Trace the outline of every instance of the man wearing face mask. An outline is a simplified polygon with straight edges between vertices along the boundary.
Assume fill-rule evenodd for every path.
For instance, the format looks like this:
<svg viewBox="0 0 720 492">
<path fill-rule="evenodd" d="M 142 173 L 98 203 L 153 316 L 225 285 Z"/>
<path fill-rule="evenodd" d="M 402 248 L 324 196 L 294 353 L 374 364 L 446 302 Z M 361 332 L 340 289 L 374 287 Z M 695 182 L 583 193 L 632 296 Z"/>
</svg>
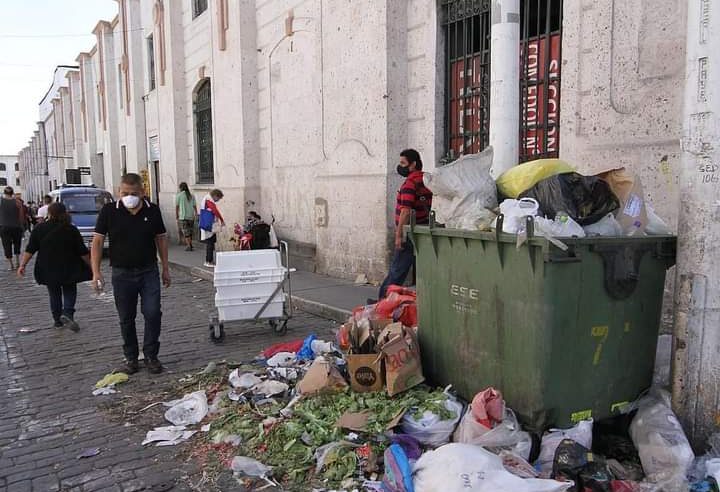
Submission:
<svg viewBox="0 0 720 492">
<path fill-rule="evenodd" d="M 166 288 L 170 286 L 170 279 L 168 259 L 168 239 L 159 207 L 146 200 L 141 176 L 130 172 L 122 177 L 119 190 L 120 200 L 115 203 L 106 204 L 100 211 L 97 221 L 91 250 L 93 277 L 93 286 L 98 290 L 102 290 L 103 282 L 101 260 L 105 235 L 109 235 L 110 261 L 112 268 L 112 283 L 115 302 L 119 317 L 125 358 L 124 373 L 133 374 L 139 370 L 138 358 L 139 352 L 135 321 L 137 313 L 138 295 L 141 300 L 141 310 L 145 321 L 143 347 L 145 364 L 149 372 L 156 374 L 161 372 L 163 368 L 158 358 L 161 325 L 160 276 L 156 259 L 159 252 L 162 268 L 162 282 Z"/>
<path fill-rule="evenodd" d="M 430 211 L 432 203 L 432 193 L 423 183 L 422 161 L 418 152 L 413 149 L 405 149 L 400 154 L 400 162 L 397 168 L 398 174 L 406 179 L 397 193 L 395 216 L 395 227 L 394 256 L 387 276 L 380 287 L 379 299 L 384 298 L 388 287 L 392 285 L 402 285 L 415 261 L 413 246 L 404 236 L 404 226 L 409 224 L 414 210 L 417 224 L 428 224 Z"/>
</svg>

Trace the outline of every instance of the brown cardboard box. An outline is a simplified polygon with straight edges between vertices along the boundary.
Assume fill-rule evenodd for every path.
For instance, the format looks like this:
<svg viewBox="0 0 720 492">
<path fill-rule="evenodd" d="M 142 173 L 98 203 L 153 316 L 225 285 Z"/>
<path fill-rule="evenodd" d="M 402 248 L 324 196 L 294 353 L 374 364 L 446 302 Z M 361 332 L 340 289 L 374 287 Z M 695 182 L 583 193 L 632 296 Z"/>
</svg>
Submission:
<svg viewBox="0 0 720 492">
<path fill-rule="evenodd" d="M 351 389 L 356 392 L 374 392 L 381 391 L 384 386 L 384 375 L 382 369 L 382 354 L 350 354 L 345 357 L 348 367 L 350 378 Z"/>
<path fill-rule="evenodd" d="M 424 378 L 421 365 L 419 344 L 415 330 L 396 323 L 386 327 L 381 335 L 378 343 L 385 362 L 385 377 L 388 395 L 392 396 L 411 388 L 423 382 Z"/>
<path fill-rule="evenodd" d="M 313 395 L 323 393 L 331 393 L 343 391 L 347 387 L 347 383 L 334 365 L 322 357 L 317 357 L 314 361 L 301 381 L 297 384 L 296 388 L 299 394 L 304 395 Z"/>
</svg>

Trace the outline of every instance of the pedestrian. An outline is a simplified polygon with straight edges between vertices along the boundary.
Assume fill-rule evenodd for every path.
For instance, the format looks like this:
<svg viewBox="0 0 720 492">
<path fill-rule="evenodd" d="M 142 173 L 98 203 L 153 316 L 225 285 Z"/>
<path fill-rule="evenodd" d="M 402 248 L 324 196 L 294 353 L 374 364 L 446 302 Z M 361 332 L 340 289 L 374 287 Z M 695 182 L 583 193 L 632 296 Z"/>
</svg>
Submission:
<svg viewBox="0 0 720 492">
<path fill-rule="evenodd" d="M 171 284 L 168 259 L 168 242 L 166 230 L 159 207 L 146 200 L 142 179 L 138 174 L 128 173 L 121 178 L 119 190 L 120 201 L 104 205 L 98 216 L 91 251 L 93 278 L 93 286 L 98 290 L 102 289 L 104 282 L 101 266 L 103 247 L 105 236 L 109 236 L 109 254 L 112 271 L 112 283 L 115 303 L 118 313 L 125 358 L 124 372 L 132 374 L 139 370 L 139 350 L 136 329 L 137 304 L 140 297 L 144 323 L 143 353 L 147 370 L 156 375 L 164 370 L 158 358 L 160 343 L 161 322 L 160 275 L 157 262 L 159 253 L 162 269 L 162 282 L 166 288 Z"/>
<path fill-rule="evenodd" d="M 26 267 L 33 256 L 37 253 L 34 269 L 34 277 L 36 282 L 47 287 L 55 328 L 65 327 L 75 331 L 79 331 L 79 326 L 74 317 L 78 283 L 91 280 L 90 255 L 78 229 L 74 226 L 64 204 L 57 202 L 49 206 L 47 220 L 35 228 L 32 232 L 25 252 L 17 272 L 19 277 L 24 277 Z"/>
<path fill-rule="evenodd" d="M 186 251 L 193 251 L 193 245 L 192 238 L 194 230 L 194 222 L 197 215 L 197 206 L 195 198 L 190 191 L 187 183 L 181 182 L 179 186 L 179 192 L 176 197 L 176 204 L 175 208 L 176 218 L 180 226 L 179 230 L 179 234 L 186 244 Z"/>
<path fill-rule="evenodd" d="M 397 173 L 405 179 L 397 193 L 395 213 L 395 220 L 394 253 L 391 265 L 387 276 L 381 285 L 379 292 L 379 299 L 384 299 L 389 285 L 400 285 L 404 283 L 411 268 L 416 263 L 412 244 L 405 238 L 404 227 L 409 224 L 414 210 L 417 224 L 428 224 L 430 211 L 432 203 L 432 193 L 423 183 L 422 161 L 419 153 L 413 149 L 405 149 L 400 154 L 400 162 L 397 168 Z"/>
<path fill-rule="evenodd" d="M 33 201 L 28 202 L 30 220 L 33 227 L 37 224 L 37 218 L 38 208 L 35 202 Z"/>
<path fill-rule="evenodd" d="M 38 209 L 37 216 L 37 222 L 42 223 L 46 218 L 48 214 L 48 209 L 49 205 L 53 202 L 52 197 L 46 194 L 43 198 L 43 205 Z"/>
<path fill-rule="evenodd" d="M 22 215 L 21 222 L 23 230 L 23 237 L 25 231 L 30 231 L 31 229 L 30 209 L 28 205 L 23 201 L 21 193 L 16 193 L 15 198 L 22 210 Z"/>
<path fill-rule="evenodd" d="M 206 230 L 201 228 L 201 241 L 206 244 L 206 259 L 204 265 L 206 267 L 213 268 L 215 264 L 214 256 L 217 239 L 217 233 L 221 228 L 225 226 L 225 222 L 217 204 L 224 196 L 222 191 L 218 189 L 214 189 L 207 195 L 203 199 L 202 209 L 208 213 L 212 214 L 212 226 L 211 230 Z"/>
<path fill-rule="evenodd" d="M 24 210 L 14 196 L 14 191 L 12 187 L 8 186 L 4 188 L 2 198 L 0 198 L 0 237 L 4 251 L 4 255 L 8 262 L 10 271 L 14 271 L 19 267 L 24 223 Z"/>
</svg>

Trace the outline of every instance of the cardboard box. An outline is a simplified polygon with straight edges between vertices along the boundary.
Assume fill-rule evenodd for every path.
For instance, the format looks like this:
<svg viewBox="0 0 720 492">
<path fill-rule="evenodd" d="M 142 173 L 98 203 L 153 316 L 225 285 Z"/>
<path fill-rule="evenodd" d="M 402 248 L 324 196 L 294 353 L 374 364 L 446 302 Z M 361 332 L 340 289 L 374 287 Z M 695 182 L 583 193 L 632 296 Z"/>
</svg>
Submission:
<svg viewBox="0 0 720 492">
<path fill-rule="evenodd" d="M 382 368 L 382 358 L 381 354 L 350 354 L 346 356 L 346 360 L 350 377 L 351 389 L 356 392 L 374 392 L 381 391 L 384 386 L 384 376 Z"/>
<path fill-rule="evenodd" d="M 385 378 L 388 395 L 392 396 L 411 388 L 423 382 L 424 378 L 421 365 L 419 344 L 415 330 L 404 326 L 398 322 L 386 327 L 380 337 L 378 344 L 384 359 L 385 371 Z"/>
<path fill-rule="evenodd" d="M 329 393 L 340 392 L 347 388 L 347 383 L 335 366 L 321 356 L 316 358 L 301 381 L 296 386 L 298 393 L 304 396 L 325 393 Z"/>
</svg>

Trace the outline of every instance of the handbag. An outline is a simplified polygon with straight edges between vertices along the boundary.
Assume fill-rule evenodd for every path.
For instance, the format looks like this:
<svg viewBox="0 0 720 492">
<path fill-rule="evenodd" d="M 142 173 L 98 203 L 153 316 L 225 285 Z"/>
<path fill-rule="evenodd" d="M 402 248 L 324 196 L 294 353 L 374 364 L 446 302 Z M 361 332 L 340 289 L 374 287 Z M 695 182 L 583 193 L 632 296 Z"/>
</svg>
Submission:
<svg viewBox="0 0 720 492">
<path fill-rule="evenodd" d="M 199 219 L 199 228 L 207 232 L 213 232 L 213 224 L 215 220 L 215 217 L 211 210 L 207 209 L 201 209 Z"/>
</svg>

